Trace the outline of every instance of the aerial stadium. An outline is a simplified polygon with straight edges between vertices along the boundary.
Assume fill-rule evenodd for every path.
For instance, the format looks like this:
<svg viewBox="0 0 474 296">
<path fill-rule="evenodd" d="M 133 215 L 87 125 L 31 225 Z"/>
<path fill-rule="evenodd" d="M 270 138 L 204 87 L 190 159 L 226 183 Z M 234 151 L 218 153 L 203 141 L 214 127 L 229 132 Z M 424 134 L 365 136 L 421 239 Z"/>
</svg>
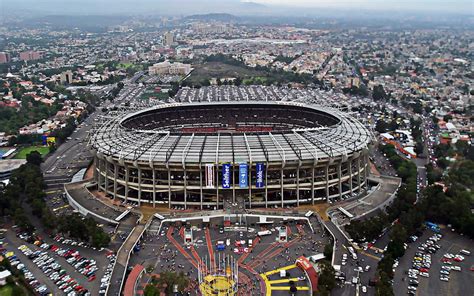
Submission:
<svg viewBox="0 0 474 296">
<path fill-rule="evenodd" d="M 250 86 L 246 87 L 223 86 L 195 89 L 184 88 L 171 100 L 132 112 L 123 112 L 111 117 L 96 127 L 89 140 L 89 147 L 94 155 L 95 163 L 94 176 L 99 191 L 114 199 L 129 202 L 153 205 L 165 204 L 171 207 L 206 209 L 224 207 L 226 203 L 239 203 L 248 207 L 282 207 L 326 201 L 330 202 L 361 194 L 366 190 L 369 171 L 368 160 L 368 147 L 373 139 L 371 132 L 360 122 L 346 112 L 329 104 L 329 94 L 322 91 L 312 91 L 309 95 L 294 94 L 286 88 Z"/>
</svg>

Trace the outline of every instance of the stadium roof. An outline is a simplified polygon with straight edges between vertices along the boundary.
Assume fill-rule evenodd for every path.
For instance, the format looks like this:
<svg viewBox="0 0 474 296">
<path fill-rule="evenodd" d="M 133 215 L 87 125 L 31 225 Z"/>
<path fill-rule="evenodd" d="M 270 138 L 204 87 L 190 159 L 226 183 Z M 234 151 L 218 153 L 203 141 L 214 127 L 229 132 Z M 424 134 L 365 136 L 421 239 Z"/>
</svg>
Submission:
<svg viewBox="0 0 474 296">
<path fill-rule="evenodd" d="M 330 158 L 335 158 L 357 152 L 367 147 L 372 138 L 372 134 L 361 123 L 351 116 L 337 109 L 325 106 L 314 105 L 315 99 L 311 97 L 306 98 L 298 97 L 298 101 L 279 100 L 278 96 L 270 99 L 269 95 L 257 96 L 250 101 L 234 100 L 220 100 L 218 95 L 214 100 L 182 100 L 189 95 L 196 97 L 196 94 L 189 94 L 194 90 L 186 90 L 186 97 L 179 93 L 177 97 L 178 102 L 168 104 L 163 104 L 131 114 L 120 114 L 116 117 L 110 119 L 96 129 L 90 140 L 90 146 L 101 154 L 124 160 L 154 163 L 179 164 L 203 163 L 280 162 L 284 165 L 286 162 L 303 161 Z M 267 105 L 284 105 L 299 106 L 303 108 L 310 108 L 318 112 L 327 113 L 339 119 L 337 124 L 326 126 L 296 128 L 286 131 L 255 133 L 218 131 L 214 133 L 176 133 L 164 130 L 147 130 L 126 128 L 122 125 L 123 121 L 136 115 L 154 109 L 162 109 L 172 107 L 193 105 L 198 106 L 224 103 L 236 106 L 244 106 L 249 103 Z M 201 89 L 194 92 L 202 92 Z M 261 92 L 258 88 L 255 92 Z"/>
</svg>

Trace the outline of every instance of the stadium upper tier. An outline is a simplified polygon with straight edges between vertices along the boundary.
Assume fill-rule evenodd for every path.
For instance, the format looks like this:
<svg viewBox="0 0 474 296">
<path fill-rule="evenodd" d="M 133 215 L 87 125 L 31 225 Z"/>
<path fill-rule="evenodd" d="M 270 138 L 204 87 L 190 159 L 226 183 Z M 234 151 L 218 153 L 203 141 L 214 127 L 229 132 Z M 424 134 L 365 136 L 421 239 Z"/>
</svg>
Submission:
<svg viewBox="0 0 474 296">
<path fill-rule="evenodd" d="M 314 105 L 322 100 L 317 95 L 305 97 L 297 97 L 297 102 L 288 100 L 288 96 L 278 97 L 278 88 L 271 87 L 271 91 L 263 92 L 260 87 L 240 88 L 233 87 L 232 92 L 217 90 L 219 94 L 212 95 L 216 88 L 180 91 L 172 103 L 166 103 L 130 114 L 123 114 L 109 120 L 97 128 L 91 136 L 90 147 L 100 155 L 122 161 L 138 163 L 180 165 L 208 163 L 253 163 L 257 162 L 280 163 L 314 161 L 326 159 L 335 159 L 355 154 L 365 149 L 372 139 L 371 133 L 358 121 L 346 113 L 330 107 Z M 241 96 L 250 89 L 254 96 Z M 328 93 L 319 92 L 323 97 Z"/>
</svg>

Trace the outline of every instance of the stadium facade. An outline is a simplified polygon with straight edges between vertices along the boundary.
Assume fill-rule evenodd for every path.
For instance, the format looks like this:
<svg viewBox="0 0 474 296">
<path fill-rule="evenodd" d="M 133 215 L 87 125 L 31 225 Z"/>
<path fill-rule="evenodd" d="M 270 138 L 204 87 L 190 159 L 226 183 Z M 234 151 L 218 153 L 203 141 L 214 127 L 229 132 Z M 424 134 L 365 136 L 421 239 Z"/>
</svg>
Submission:
<svg viewBox="0 0 474 296">
<path fill-rule="evenodd" d="M 134 203 L 166 204 L 170 207 L 199 208 L 221 208 L 225 202 L 245 202 L 246 207 L 261 207 L 297 205 L 344 198 L 361 193 L 366 189 L 369 171 L 368 158 L 368 146 L 373 138 L 371 133 L 357 120 L 347 113 L 334 108 L 314 103 L 318 97 L 301 97 L 296 100 L 288 100 L 288 96 L 280 97 L 278 88 L 266 88 L 234 87 L 226 90 L 211 88 L 181 90 L 171 103 L 165 103 L 131 113 L 124 113 L 111 118 L 96 128 L 90 138 L 89 146 L 95 156 L 94 176 L 100 190 L 112 198 Z"/>
</svg>

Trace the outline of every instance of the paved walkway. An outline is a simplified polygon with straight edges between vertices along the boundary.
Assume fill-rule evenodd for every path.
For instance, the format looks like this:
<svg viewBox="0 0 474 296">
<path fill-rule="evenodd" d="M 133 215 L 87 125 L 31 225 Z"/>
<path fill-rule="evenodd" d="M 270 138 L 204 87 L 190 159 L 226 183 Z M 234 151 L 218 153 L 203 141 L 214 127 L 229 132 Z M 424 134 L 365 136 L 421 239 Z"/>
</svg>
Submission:
<svg viewBox="0 0 474 296">
<path fill-rule="evenodd" d="M 146 227 L 146 220 L 142 219 L 140 223 L 133 229 L 131 233 L 127 238 L 118 252 L 117 255 L 116 263 L 112 272 L 110 282 L 109 288 L 106 294 L 112 296 L 120 295 L 121 290 L 124 280 L 124 275 L 126 271 L 129 258 L 131 252 L 136 243 L 141 237 Z"/>
</svg>

